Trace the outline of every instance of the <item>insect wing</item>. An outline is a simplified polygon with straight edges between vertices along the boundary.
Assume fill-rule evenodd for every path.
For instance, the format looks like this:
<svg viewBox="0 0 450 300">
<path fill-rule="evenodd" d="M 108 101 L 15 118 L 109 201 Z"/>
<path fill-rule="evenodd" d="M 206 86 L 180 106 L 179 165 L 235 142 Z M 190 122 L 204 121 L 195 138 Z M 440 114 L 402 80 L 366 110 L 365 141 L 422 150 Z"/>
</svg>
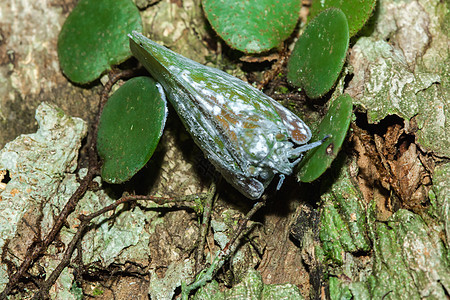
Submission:
<svg viewBox="0 0 450 300">
<path fill-rule="evenodd" d="M 306 144 L 311 138 L 312 134 L 309 128 L 299 117 L 289 110 L 274 100 L 269 98 L 280 117 L 285 127 L 289 134 L 290 139 L 298 145 Z"/>
<path fill-rule="evenodd" d="M 200 109 L 217 130 L 226 145 L 244 170 L 253 167 L 272 169 L 279 173 L 290 174 L 292 170 L 292 166 L 287 159 L 291 158 L 289 154 L 293 146 L 290 140 L 299 145 L 308 142 L 311 137 L 311 132 L 307 125 L 292 112 L 257 89 L 237 78 L 219 70 L 196 63 L 194 67 L 192 65 L 181 68 L 173 66 L 169 67 L 174 77 L 178 78 L 179 82 L 194 96 L 193 101 Z M 281 156 L 277 158 L 277 152 L 285 151 Z"/>
<path fill-rule="evenodd" d="M 246 196 L 253 199 L 259 198 L 275 173 L 291 174 L 293 166 L 289 160 L 293 145 L 288 138 L 298 144 L 306 143 L 312 137 L 309 128 L 294 114 L 272 99 L 243 81 L 217 69 L 208 67 L 186 58 L 146 38 L 137 32 L 130 35 L 130 47 L 133 53 L 147 69 L 164 87 L 169 99 L 196 143 L 204 152 L 207 157 L 219 170 L 225 178 Z"/>
<path fill-rule="evenodd" d="M 235 157 L 243 164 L 249 163 L 254 164 L 258 163 L 269 155 L 277 141 L 276 136 L 282 136 L 287 138 L 287 133 L 280 118 L 270 102 L 265 101 L 257 91 L 240 80 L 216 69 L 211 68 L 207 69 L 208 73 L 201 68 L 181 71 L 181 76 L 188 86 L 192 87 L 191 92 L 195 95 L 194 101 L 209 120 L 217 129 L 223 140 L 230 149 L 234 149 Z"/>
<path fill-rule="evenodd" d="M 226 180 L 247 197 L 251 199 L 258 199 L 264 191 L 265 186 L 255 178 L 247 178 L 243 172 L 241 167 L 234 157 L 230 150 L 224 143 L 216 129 L 207 117 L 200 109 L 192 95 L 189 86 L 188 90 L 178 82 L 171 72 L 167 66 L 173 66 L 172 62 L 175 56 L 184 60 L 184 58 L 161 46 L 147 39 L 139 33 L 134 32 L 130 37 L 130 48 L 133 53 L 157 81 L 163 85 L 169 100 L 177 112 L 185 126 L 193 138 L 196 144 L 201 148 L 208 159 L 218 170 L 223 175 Z"/>
</svg>

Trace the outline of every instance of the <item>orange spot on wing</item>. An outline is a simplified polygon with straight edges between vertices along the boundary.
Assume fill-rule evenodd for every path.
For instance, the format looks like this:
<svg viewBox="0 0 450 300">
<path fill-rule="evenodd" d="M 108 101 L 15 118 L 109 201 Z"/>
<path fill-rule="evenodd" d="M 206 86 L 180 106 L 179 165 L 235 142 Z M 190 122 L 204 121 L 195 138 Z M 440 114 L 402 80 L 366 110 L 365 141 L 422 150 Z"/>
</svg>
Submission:
<svg viewBox="0 0 450 300">
<path fill-rule="evenodd" d="M 19 191 L 19 190 L 15 188 L 10 191 L 10 192 L 13 197 L 20 192 Z"/>
<path fill-rule="evenodd" d="M 232 141 L 237 141 L 237 137 L 235 132 L 231 130 L 230 129 L 230 123 L 233 123 L 233 121 L 228 114 L 223 114 L 225 115 L 220 115 L 216 116 L 216 119 L 220 125 L 222 130 L 226 136 L 227 135 Z"/>
<path fill-rule="evenodd" d="M 297 142 L 300 143 L 305 143 L 307 139 L 307 137 L 303 132 L 305 131 L 302 129 L 296 128 L 293 130 L 288 130 L 292 139 Z"/>
</svg>

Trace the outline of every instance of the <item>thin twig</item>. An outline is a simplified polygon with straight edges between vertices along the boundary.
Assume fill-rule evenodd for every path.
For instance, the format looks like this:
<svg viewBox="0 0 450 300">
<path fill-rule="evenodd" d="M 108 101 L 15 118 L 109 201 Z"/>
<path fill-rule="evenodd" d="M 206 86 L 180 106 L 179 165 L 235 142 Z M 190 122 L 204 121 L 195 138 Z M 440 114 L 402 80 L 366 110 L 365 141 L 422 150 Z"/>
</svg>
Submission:
<svg viewBox="0 0 450 300">
<path fill-rule="evenodd" d="M 198 270 L 203 261 L 203 256 L 206 239 L 208 232 L 211 215 L 213 204 L 217 199 L 218 195 L 216 192 L 217 187 L 215 182 L 213 181 L 208 192 L 208 196 L 206 199 L 203 211 L 203 215 L 202 222 L 200 229 L 198 244 L 197 253 L 196 251 L 195 267 L 196 273 Z"/>
<path fill-rule="evenodd" d="M 293 100 L 298 102 L 303 101 L 305 101 L 305 96 L 300 93 L 288 93 L 284 94 L 270 94 L 270 97 L 276 100 Z"/>
<path fill-rule="evenodd" d="M 24 257 L 25 257 L 17 272 L 10 275 L 9 280 L 5 288 L 0 295 L 0 299 L 6 299 L 8 294 L 15 288 L 18 283 L 25 275 L 30 266 L 36 261 L 38 257 L 44 254 L 48 247 L 55 239 L 68 217 L 75 209 L 79 201 L 83 196 L 87 190 L 91 181 L 99 172 L 100 165 L 99 164 L 96 152 L 96 144 L 98 129 L 98 121 L 99 119 L 111 87 L 121 78 L 128 77 L 132 74 L 131 70 L 118 73 L 112 73 L 111 78 L 105 86 L 101 95 L 96 120 L 92 127 L 92 133 L 88 142 L 89 160 L 89 165 L 87 174 L 81 181 L 79 186 L 69 199 L 59 215 L 56 219 L 53 227 L 42 242 L 34 243 L 28 248 Z"/>
<path fill-rule="evenodd" d="M 271 81 L 282 71 L 283 67 L 287 62 L 288 54 L 288 49 L 286 44 L 285 44 L 282 50 L 279 54 L 279 56 L 276 62 L 272 65 L 271 69 L 263 73 L 263 78 L 256 86 L 257 89 L 262 90 Z"/>
<path fill-rule="evenodd" d="M 189 285 L 182 283 L 182 299 L 187 300 L 191 292 L 205 285 L 209 281 L 211 281 L 216 272 L 222 267 L 225 262 L 236 249 L 238 246 L 237 240 L 247 227 L 247 223 L 256 212 L 264 206 L 265 206 L 267 197 L 264 195 L 260 202 L 257 202 L 251 210 L 247 214 L 244 218 L 239 221 L 239 226 L 230 240 L 222 250 L 217 255 L 208 269 L 202 271 L 197 277 L 194 282 Z"/>
<path fill-rule="evenodd" d="M 95 212 L 88 215 L 84 215 L 82 214 L 78 217 L 81 222 L 76 233 L 68 245 L 61 261 L 45 282 L 42 283 L 38 292 L 33 297 L 33 299 L 45 299 L 50 298 L 48 294 L 51 287 L 53 286 L 63 270 L 69 265 L 73 253 L 79 244 L 86 230 L 93 219 L 109 211 L 114 210 L 120 205 L 124 203 L 140 200 L 146 200 L 154 202 L 160 205 L 164 205 L 173 203 L 176 204 L 190 202 L 194 201 L 191 196 L 184 196 L 176 198 L 136 195 L 126 195 L 113 203 Z M 203 193 L 195 196 L 198 197 L 205 197 Z"/>
</svg>

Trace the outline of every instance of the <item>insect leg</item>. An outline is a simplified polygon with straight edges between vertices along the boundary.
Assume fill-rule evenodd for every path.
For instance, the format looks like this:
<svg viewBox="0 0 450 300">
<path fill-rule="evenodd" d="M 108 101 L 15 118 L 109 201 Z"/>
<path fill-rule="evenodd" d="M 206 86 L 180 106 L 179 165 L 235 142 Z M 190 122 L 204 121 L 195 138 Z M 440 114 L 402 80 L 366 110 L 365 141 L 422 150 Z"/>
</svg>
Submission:
<svg viewBox="0 0 450 300">
<path fill-rule="evenodd" d="M 283 174 L 279 174 L 280 178 L 278 183 L 277 186 L 276 190 L 278 190 L 276 191 L 280 190 L 285 178 L 285 175 Z"/>
</svg>

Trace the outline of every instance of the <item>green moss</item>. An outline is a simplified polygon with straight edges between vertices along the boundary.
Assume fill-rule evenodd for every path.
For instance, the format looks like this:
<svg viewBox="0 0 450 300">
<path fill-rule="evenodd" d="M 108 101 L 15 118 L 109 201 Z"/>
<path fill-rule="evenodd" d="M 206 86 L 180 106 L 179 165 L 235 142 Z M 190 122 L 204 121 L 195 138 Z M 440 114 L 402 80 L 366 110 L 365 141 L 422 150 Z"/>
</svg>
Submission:
<svg viewBox="0 0 450 300">
<path fill-rule="evenodd" d="M 324 187 L 328 184 L 332 183 L 331 187 L 327 188 L 327 192 L 321 197 L 324 202 L 320 213 L 321 223 L 319 237 L 322 243 L 324 255 L 334 264 L 340 265 L 344 264 L 345 258 L 345 253 L 351 253 L 366 252 L 370 250 L 370 244 L 367 232 L 367 218 L 362 196 L 359 190 L 353 184 L 349 172 L 348 167 L 344 167 L 335 177 L 331 176 L 324 182 Z"/>
<path fill-rule="evenodd" d="M 100 296 L 104 294 L 104 291 L 101 289 L 97 287 L 92 291 L 92 295 L 95 296 Z"/>
<path fill-rule="evenodd" d="M 230 289 L 220 292 L 219 284 L 215 281 L 211 282 L 204 287 L 198 290 L 193 299 L 196 300 L 207 300 L 240 299 L 253 299 L 257 300 L 270 299 L 295 299 L 302 300 L 303 298 L 299 290 L 295 285 L 289 284 L 264 284 L 261 275 L 256 271 L 252 269 L 249 269 L 243 281 L 239 284 Z"/>
</svg>

